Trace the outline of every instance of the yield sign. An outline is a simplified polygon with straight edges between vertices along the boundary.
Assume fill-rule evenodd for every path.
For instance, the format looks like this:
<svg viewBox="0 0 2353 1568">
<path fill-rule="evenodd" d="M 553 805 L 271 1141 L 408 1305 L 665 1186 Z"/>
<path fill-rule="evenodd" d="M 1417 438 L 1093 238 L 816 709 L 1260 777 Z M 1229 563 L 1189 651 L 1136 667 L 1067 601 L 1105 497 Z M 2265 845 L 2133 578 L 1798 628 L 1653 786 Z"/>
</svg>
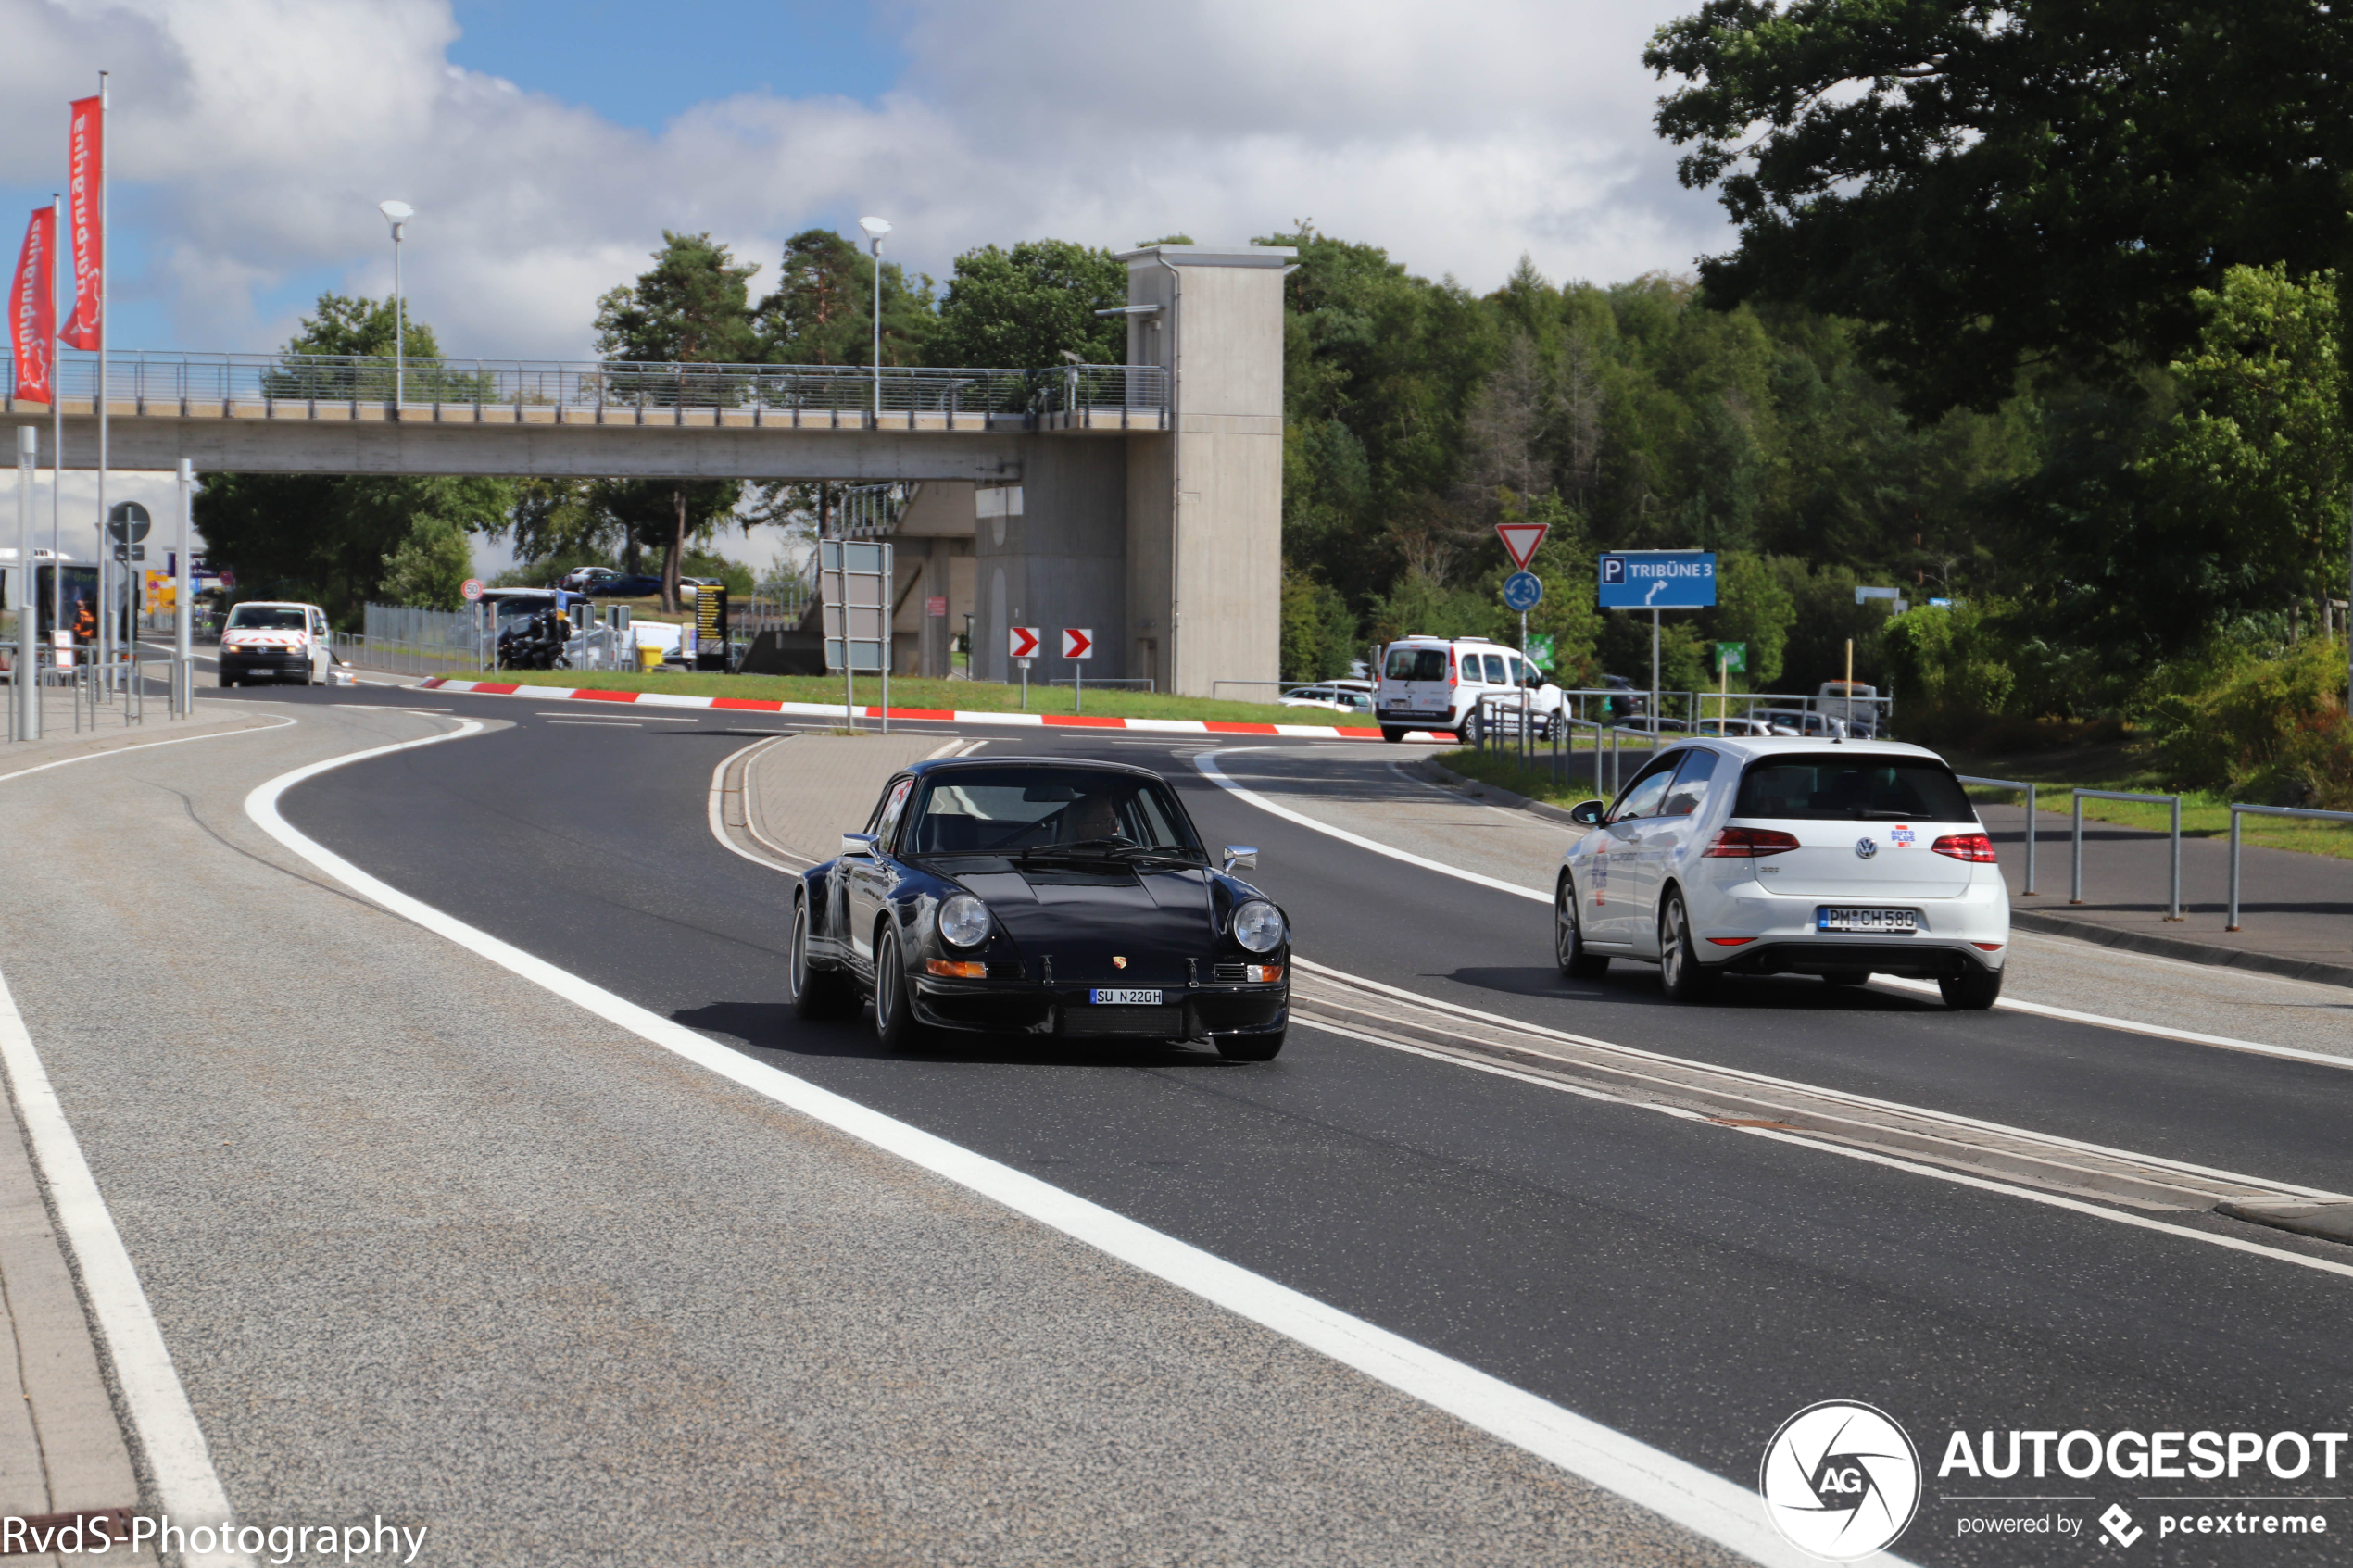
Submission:
<svg viewBox="0 0 2353 1568">
<path fill-rule="evenodd" d="M 1093 640 L 1091 629 L 1065 628 L 1062 632 L 1063 644 L 1062 657 L 1071 660 L 1091 659 Z"/>
<path fill-rule="evenodd" d="M 1533 522 L 1500 523 L 1496 529 L 1516 570 L 1525 571 L 1549 532 L 1549 524 Z"/>
<path fill-rule="evenodd" d="M 1041 642 L 1041 633 L 1038 628 L 1016 626 L 1009 629 L 1010 656 L 1016 659 L 1026 659 L 1036 655 Z"/>
</svg>

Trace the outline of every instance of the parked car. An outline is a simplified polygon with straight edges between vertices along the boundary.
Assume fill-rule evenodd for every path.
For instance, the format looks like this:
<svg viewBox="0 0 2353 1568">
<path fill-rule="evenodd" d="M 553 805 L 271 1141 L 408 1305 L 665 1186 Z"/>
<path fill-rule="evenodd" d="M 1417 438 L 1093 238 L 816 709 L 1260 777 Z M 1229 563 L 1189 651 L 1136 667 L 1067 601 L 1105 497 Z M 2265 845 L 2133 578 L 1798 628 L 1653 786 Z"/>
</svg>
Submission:
<svg viewBox="0 0 2353 1568">
<path fill-rule="evenodd" d="M 571 592 L 585 594 L 593 591 L 598 583 L 622 576 L 614 568 L 599 566 L 578 567 L 562 575 L 556 586 Z"/>
<path fill-rule="evenodd" d="M 1860 984 L 1875 972 L 1936 980 L 1949 1006 L 1987 1009 L 2000 995 L 2009 931 L 2009 900 L 1992 844 L 1950 766 L 1925 747 L 1860 740 L 1828 747 L 1817 740 L 1774 737 L 1694 740 L 1660 753 L 1612 803 L 1586 800 L 1569 814 L 1592 829 L 1566 852 L 1557 875 L 1554 919 L 1556 961 L 1570 977 L 1598 978 L 1617 957 L 1658 964 L 1670 998 L 1696 1000 L 1721 973 L 1809 973 L 1834 985 Z"/>
<path fill-rule="evenodd" d="M 585 591 L 592 597 L 644 597 L 661 595 L 662 584 L 659 576 L 616 574 L 598 583 Z"/>
<path fill-rule="evenodd" d="M 1385 741 L 1398 742 L 1414 730 L 1449 732 L 1465 738 L 1482 696 L 1514 696 L 1508 714 L 1497 713 L 1498 721 L 1517 724 L 1517 696 L 1525 690 L 1531 725 L 1547 739 L 1563 706 L 1563 694 L 1514 650 L 1485 638 L 1445 638 L 1416 634 L 1386 647 L 1375 704 Z"/>
<path fill-rule="evenodd" d="M 1770 725 L 1761 719 L 1739 717 L 1703 719 L 1697 727 L 1696 733 L 1704 735 L 1725 736 L 1758 736 L 1768 735 L 1774 733 Z"/>
<path fill-rule="evenodd" d="M 1815 711 L 1843 721 L 1849 735 L 1876 738 L 1881 733 L 1882 711 L 1876 687 L 1860 683 L 1833 681 L 1821 684 L 1812 707 Z"/>
<path fill-rule="evenodd" d="M 1290 707 L 1310 707 L 1353 714 L 1372 714 L 1375 701 L 1368 693 L 1351 689 L 1336 682 L 1323 684 L 1296 687 L 1283 693 L 1277 699 L 1277 705 Z"/>
<path fill-rule="evenodd" d="M 247 683 L 297 681 L 307 685 L 334 684 L 333 641 L 329 623 L 321 607 L 299 602 L 247 601 L 233 607 L 223 626 L 218 659 L 219 685 L 232 688 Z"/>
<path fill-rule="evenodd" d="M 861 832 L 843 834 L 841 856 L 804 873 L 795 889 L 788 950 L 792 1003 L 800 1016 L 853 1015 L 862 995 L 872 996 L 875 1033 L 887 1049 L 912 1046 L 931 1031 L 1043 1035 L 1102 1041 L 1206 1041 L 1229 1059 L 1266 1061 L 1280 1052 L 1287 1030 L 1290 928 L 1281 909 L 1232 872 L 1254 866 L 1255 849 L 1228 847 L 1220 868 L 1205 851 L 1178 796 L 1156 772 L 1120 764 L 1065 759 L 988 759 L 920 761 L 887 782 Z"/>
<path fill-rule="evenodd" d="M 1831 716 L 1805 709 L 1774 708 L 1756 709 L 1751 717 L 1767 724 L 1771 734 L 1778 735 L 1823 738 L 1844 737 L 1847 732 L 1843 722 Z"/>
</svg>

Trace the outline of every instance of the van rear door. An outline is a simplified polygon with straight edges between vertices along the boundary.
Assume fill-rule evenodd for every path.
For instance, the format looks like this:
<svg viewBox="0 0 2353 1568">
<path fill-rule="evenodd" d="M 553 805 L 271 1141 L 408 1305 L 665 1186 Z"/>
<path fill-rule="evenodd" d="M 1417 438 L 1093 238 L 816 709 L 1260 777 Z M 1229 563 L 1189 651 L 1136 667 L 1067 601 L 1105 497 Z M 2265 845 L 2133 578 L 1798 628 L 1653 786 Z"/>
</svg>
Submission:
<svg viewBox="0 0 2353 1568">
<path fill-rule="evenodd" d="M 1385 656 L 1378 701 L 1382 717 L 1404 720 L 1427 720 L 1442 724 L 1451 723 L 1453 688 L 1449 680 L 1449 650 L 1441 644 L 1391 644 Z"/>
</svg>

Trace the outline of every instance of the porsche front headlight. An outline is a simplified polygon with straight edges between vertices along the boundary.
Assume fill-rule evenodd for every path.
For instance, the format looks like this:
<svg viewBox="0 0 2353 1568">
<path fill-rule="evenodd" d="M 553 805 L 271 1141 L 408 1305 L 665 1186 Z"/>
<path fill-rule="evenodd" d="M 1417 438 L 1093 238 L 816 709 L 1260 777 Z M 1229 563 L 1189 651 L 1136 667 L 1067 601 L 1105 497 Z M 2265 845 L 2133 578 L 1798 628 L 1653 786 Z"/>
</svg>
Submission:
<svg viewBox="0 0 2353 1568">
<path fill-rule="evenodd" d="M 959 893 L 950 897 L 939 906 L 937 924 L 942 938 L 951 946 L 969 948 L 979 946 L 987 939 L 990 927 L 990 919 L 986 905 L 975 896 Z"/>
<path fill-rule="evenodd" d="M 1285 940 L 1286 931 L 1283 917 L 1274 905 L 1263 899 L 1252 899 L 1240 904 L 1232 919 L 1232 932 L 1237 941 L 1248 951 L 1263 954 L 1274 951 Z"/>
</svg>

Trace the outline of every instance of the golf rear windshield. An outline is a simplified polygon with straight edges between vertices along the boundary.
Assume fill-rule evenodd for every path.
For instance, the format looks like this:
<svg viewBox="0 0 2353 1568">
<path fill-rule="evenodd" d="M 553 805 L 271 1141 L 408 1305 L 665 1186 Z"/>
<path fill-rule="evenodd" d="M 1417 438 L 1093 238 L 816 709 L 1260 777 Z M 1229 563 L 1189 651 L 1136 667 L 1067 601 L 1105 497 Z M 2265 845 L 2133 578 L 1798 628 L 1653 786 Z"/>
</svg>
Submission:
<svg viewBox="0 0 2353 1568">
<path fill-rule="evenodd" d="M 1931 759 L 1832 753 L 1772 758 L 1753 763 L 1743 775 L 1733 815 L 1744 819 L 1825 820 L 1975 823 L 1975 815 L 1957 780 L 1943 763 Z"/>
</svg>

